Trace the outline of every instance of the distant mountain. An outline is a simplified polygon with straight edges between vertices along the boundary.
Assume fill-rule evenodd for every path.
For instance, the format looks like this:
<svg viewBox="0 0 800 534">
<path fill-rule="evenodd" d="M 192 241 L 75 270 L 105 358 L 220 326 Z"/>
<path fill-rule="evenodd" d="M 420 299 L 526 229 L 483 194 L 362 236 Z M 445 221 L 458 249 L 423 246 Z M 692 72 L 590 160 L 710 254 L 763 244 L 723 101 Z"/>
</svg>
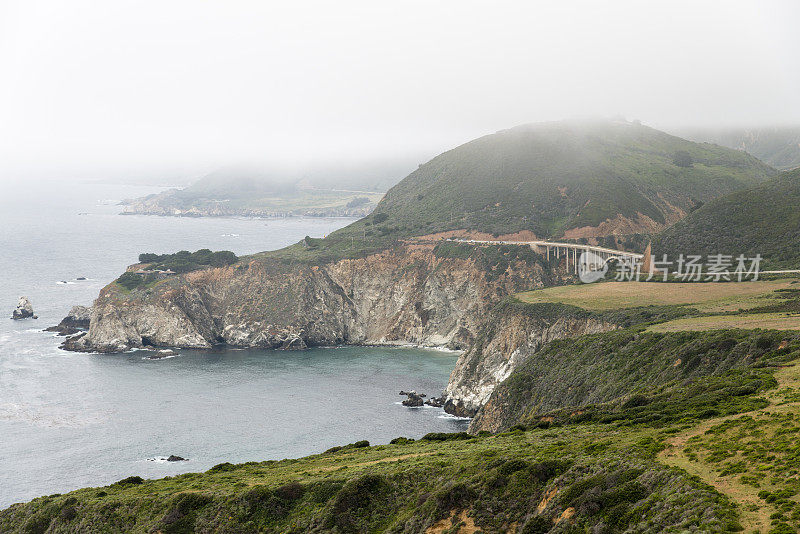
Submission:
<svg viewBox="0 0 800 534">
<path fill-rule="evenodd" d="M 694 141 L 714 143 L 727 147 L 745 151 L 777 169 L 782 170 L 788 170 L 800 167 L 800 127 L 770 127 L 772 128 L 730 129 L 691 129 L 674 132 L 678 135 Z"/>
<path fill-rule="evenodd" d="M 485 232 L 497 235 L 527 231 L 541 238 L 576 238 L 661 231 L 703 203 L 721 195 L 753 186 L 775 175 L 773 169 L 746 153 L 714 145 L 694 143 L 639 124 L 620 121 L 595 121 L 591 122 L 559 122 L 525 125 L 482 137 L 444 153 L 421 166 L 389 191 L 370 217 L 336 233 L 331 237 L 366 236 L 405 237 L 452 230 Z"/>
<path fill-rule="evenodd" d="M 300 171 L 292 169 L 267 170 L 248 168 L 224 168 L 209 174 L 183 189 L 174 189 L 128 201 L 123 214 L 137 214 L 183 216 L 342 216 L 362 217 L 370 213 L 388 188 L 399 180 L 414 164 L 406 159 L 393 161 L 322 165 Z"/>
<path fill-rule="evenodd" d="M 776 178 L 750 189 L 733 193 L 711 201 L 655 238 L 652 249 L 657 256 L 664 253 L 677 257 L 678 254 L 745 254 L 749 257 L 760 253 L 764 259 L 762 266 L 773 269 L 787 268 L 800 269 L 800 175 L 800 169 L 781 174 Z"/>
</svg>

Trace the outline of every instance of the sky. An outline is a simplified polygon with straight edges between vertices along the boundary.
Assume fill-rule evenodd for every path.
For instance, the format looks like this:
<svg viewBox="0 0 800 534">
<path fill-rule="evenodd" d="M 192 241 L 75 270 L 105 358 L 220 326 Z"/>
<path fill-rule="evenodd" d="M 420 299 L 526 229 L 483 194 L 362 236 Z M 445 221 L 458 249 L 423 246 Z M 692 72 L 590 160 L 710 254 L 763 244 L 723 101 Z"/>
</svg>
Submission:
<svg viewBox="0 0 800 534">
<path fill-rule="evenodd" d="M 568 2 L 437 0 L 380 1 L 108 0 L 0 0 L 0 176 L 81 173 L 194 172 L 214 166 L 258 161 L 290 165 L 337 160 L 417 157 L 422 161 L 472 138 L 523 123 L 579 117 L 621 115 L 655 127 L 800 125 L 800 1 Z"/>
</svg>

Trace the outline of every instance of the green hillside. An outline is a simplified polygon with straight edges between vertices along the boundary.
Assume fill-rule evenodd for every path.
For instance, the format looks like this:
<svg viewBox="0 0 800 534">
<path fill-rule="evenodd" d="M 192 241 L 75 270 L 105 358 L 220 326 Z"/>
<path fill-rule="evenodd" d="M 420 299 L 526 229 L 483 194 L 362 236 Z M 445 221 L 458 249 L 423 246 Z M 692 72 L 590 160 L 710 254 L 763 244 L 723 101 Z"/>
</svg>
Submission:
<svg viewBox="0 0 800 534">
<path fill-rule="evenodd" d="M 655 238 L 653 249 L 655 254 L 668 253 L 671 257 L 680 254 L 744 254 L 751 256 L 760 253 L 764 259 L 761 268 L 780 269 L 800 269 L 800 169 L 784 173 L 778 177 L 749 190 L 733 193 L 710 202 Z"/>
<path fill-rule="evenodd" d="M 521 126 L 476 139 L 442 154 L 423 165 L 389 190 L 372 214 L 317 243 L 317 255 L 323 249 L 335 256 L 361 254 L 389 246 L 396 239 L 458 229 L 499 235 L 527 230 L 542 238 L 574 237 L 568 231 L 588 227 L 593 234 L 656 232 L 703 203 L 724 194 L 757 184 L 776 174 L 774 170 L 746 153 L 713 145 L 693 143 L 639 124 L 616 121 L 556 122 Z M 591 230 L 608 220 L 613 220 L 599 229 Z"/>
<path fill-rule="evenodd" d="M 347 533 L 491 533 L 514 532 L 525 534 L 596 532 L 740 532 L 735 505 L 704 482 L 656 461 L 656 454 L 665 444 L 649 430 L 623 434 L 612 428 L 581 426 L 562 431 L 544 430 L 475 437 L 462 434 L 434 434 L 417 441 L 399 438 L 395 444 L 372 447 L 359 443 L 304 459 L 218 465 L 205 473 L 189 473 L 152 481 L 133 476 L 102 488 L 88 488 L 62 495 L 44 497 L 0 511 L 0 531 L 7 533 L 127 532 L 144 533 L 300 533 L 304 532 Z"/>
<path fill-rule="evenodd" d="M 800 127 L 735 128 L 731 129 L 691 129 L 675 132 L 679 136 L 699 142 L 708 142 L 748 152 L 776 169 L 789 170 L 800 167 Z"/>
<path fill-rule="evenodd" d="M 372 216 L 387 215 L 386 225 L 398 227 L 403 234 L 420 234 L 457 228 L 502 233 L 530 230 L 540 237 L 559 237 L 567 230 L 587 226 L 595 226 L 618 215 L 631 219 L 641 214 L 662 225 L 675 208 L 689 210 L 698 203 L 764 180 L 774 172 L 750 155 L 716 146 L 692 143 L 639 124 L 607 121 L 586 123 L 560 122 L 521 126 L 477 139 L 444 153 L 422 166 L 389 191 Z"/>
</svg>

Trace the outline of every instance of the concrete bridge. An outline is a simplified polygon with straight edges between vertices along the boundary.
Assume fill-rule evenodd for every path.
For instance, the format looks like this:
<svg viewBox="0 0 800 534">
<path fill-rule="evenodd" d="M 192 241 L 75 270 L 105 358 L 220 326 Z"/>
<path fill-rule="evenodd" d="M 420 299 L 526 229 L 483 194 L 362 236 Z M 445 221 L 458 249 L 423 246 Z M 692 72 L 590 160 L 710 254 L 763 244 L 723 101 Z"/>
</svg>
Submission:
<svg viewBox="0 0 800 534">
<path fill-rule="evenodd" d="M 566 267 L 570 269 L 570 259 L 575 273 L 577 273 L 580 254 L 584 252 L 592 252 L 604 262 L 613 259 L 630 263 L 644 260 L 644 254 L 630 252 L 603 247 L 575 243 L 542 241 L 517 241 L 460 239 L 452 238 L 447 241 L 479 245 L 495 245 L 502 244 L 509 245 L 530 246 L 533 251 L 544 256 L 549 260 L 552 254 L 555 258 L 566 257 Z M 588 269 L 593 270 L 601 269 L 602 265 L 590 265 Z"/>
</svg>

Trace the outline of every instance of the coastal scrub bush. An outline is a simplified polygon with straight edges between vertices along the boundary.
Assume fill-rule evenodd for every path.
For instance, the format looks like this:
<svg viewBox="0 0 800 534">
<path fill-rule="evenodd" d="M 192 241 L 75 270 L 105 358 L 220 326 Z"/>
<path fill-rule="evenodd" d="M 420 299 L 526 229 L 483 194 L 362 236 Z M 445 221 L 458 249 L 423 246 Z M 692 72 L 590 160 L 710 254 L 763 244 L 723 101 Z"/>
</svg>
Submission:
<svg viewBox="0 0 800 534">
<path fill-rule="evenodd" d="M 115 483 L 115 485 L 138 485 L 143 483 L 144 479 L 139 476 L 130 476 Z"/>
<path fill-rule="evenodd" d="M 171 270 L 177 273 L 184 273 L 199 269 L 208 266 L 217 267 L 221 267 L 233 264 L 238 261 L 238 257 L 232 251 L 212 251 L 209 249 L 201 249 L 192 253 L 185 250 L 170 254 L 166 254 L 144 253 L 139 255 L 139 262 L 150 264 L 149 268 L 153 270 Z"/>
<path fill-rule="evenodd" d="M 445 441 L 462 440 L 471 439 L 475 437 L 466 432 L 448 433 L 440 433 L 429 433 L 423 436 L 420 440 L 427 441 Z"/>
<path fill-rule="evenodd" d="M 195 532 L 195 521 L 199 510 L 213 501 L 210 496 L 194 493 L 185 493 L 179 495 L 174 499 L 173 504 L 169 511 L 164 515 L 160 522 L 160 531 L 166 534 L 190 534 Z"/>
</svg>

